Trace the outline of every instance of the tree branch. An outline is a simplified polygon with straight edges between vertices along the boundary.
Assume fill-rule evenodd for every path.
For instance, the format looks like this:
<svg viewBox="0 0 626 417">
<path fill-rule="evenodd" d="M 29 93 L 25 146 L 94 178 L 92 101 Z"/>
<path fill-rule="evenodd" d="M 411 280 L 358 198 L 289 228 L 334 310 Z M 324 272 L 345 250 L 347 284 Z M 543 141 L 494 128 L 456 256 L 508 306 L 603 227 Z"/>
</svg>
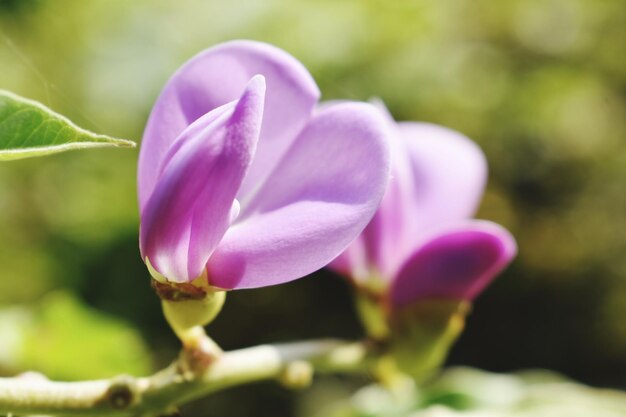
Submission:
<svg viewBox="0 0 626 417">
<path fill-rule="evenodd" d="M 44 379 L 12 378 L 0 378 L 0 414 L 42 414 L 58 416 L 141 416 L 166 415 L 174 412 L 177 406 L 228 387 L 256 381 L 276 379 L 288 386 L 298 386 L 307 381 L 312 372 L 366 371 L 371 354 L 364 343 L 329 340 L 320 340 L 278 345 L 264 345 L 224 353 L 201 372 L 189 368 L 184 355 L 167 368 L 151 376 L 137 378 L 124 375 L 113 379 L 78 382 L 55 382 Z"/>
</svg>

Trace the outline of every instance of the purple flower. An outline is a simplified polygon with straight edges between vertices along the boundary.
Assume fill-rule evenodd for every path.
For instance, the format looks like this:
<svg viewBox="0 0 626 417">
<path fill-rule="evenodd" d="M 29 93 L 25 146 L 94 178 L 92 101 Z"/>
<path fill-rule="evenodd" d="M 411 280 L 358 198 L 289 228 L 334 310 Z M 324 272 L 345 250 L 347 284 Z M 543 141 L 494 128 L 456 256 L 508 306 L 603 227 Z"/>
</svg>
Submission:
<svg viewBox="0 0 626 417">
<path fill-rule="evenodd" d="M 369 104 L 349 102 L 334 104 L 314 113 L 320 92 L 307 70 L 293 57 L 281 50 L 266 44 L 248 41 L 233 41 L 206 50 L 189 61 L 169 80 L 152 110 L 144 136 L 139 160 L 138 187 L 141 218 L 140 243 L 142 257 L 151 268 L 171 282 L 189 282 L 206 273 L 211 286 L 226 289 L 260 287 L 291 281 L 322 267 L 348 246 L 372 218 L 385 190 L 388 177 L 388 148 L 385 137 L 386 123 L 377 110 Z"/>
<path fill-rule="evenodd" d="M 471 219 L 479 203 L 487 177 L 486 159 L 477 145 L 461 134 L 433 124 L 411 122 L 395 123 L 385 110 L 392 131 L 391 142 L 392 178 L 378 212 L 357 240 L 341 255 L 331 263 L 331 267 L 354 280 L 360 286 L 383 285 L 385 298 L 393 308 L 401 308 L 422 299 L 434 299 L 473 300 L 516 255 L 516 242 L 507 230 L 494 223 Z"/>
</svg>

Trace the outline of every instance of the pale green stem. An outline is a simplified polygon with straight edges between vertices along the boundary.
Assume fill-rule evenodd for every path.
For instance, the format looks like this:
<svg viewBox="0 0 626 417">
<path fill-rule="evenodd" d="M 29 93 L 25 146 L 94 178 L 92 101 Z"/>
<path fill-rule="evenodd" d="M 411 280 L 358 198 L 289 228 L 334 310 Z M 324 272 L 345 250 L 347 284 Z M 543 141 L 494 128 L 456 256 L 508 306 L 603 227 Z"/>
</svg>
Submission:
<svg viewBox="0 0 626 417">
<path fill-rule="evenodd" d="M 222 389 L 232 386 L 256 381 L 276 379 L 287 385 L 300 386 L 308 368 L 320 372 L 346 372 L 367 370 L 370 354 L 365 344 L 333 340 L 320 340 L 278 345 L 265 345 L 223 353 L 202 372 L 187 371 L 182 358 L 167 368 L 151 376 L 138 378 L 126 376 L 105 380 L 78 382 L 56 382 L 43 379 L 31 380 L 27 378 L 0 378 L 0 415 L 12 414 L 43 414 L 57 416 L 88 416 L 92 415 L 109 416 L 147 416 L 164 415 L 174 411 L 177 406 Z"/>
</svg>

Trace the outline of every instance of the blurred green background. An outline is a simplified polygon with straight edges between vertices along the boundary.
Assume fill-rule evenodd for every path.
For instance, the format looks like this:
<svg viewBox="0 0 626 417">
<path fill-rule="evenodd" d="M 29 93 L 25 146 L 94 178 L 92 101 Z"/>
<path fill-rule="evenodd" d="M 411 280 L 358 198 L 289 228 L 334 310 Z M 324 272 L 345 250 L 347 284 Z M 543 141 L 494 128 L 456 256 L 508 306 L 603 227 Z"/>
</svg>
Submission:
<svg viewBox="0 0 626 417">
<path fill-rule="evenodd" d="M 155 0 L 0 0 L 0 87 L 43 102 L 80 125 L 105 134 L 139 140 L 152 104 L 168 76 L 194 53 L 227 39 L 248 38 L 270 42 L 289 51 L 307 66 L 322 89 L 323 99 L 381 97 L 397 119 L 431 121 L 462 131 L 480 144 L 490 161 L 490 182 L 478 216 L 507 226 L 519 240 L 520 257 L 478 300 L 465 332 L 448 361 L 498 372 L 545 367 L 591 385 L 626 389 L 626 34 L 626 6 L 622 0 L 451 0 L 429 1 L 347 0 L 181 1 Z M 0 164 L 0 373 L 9 374 L 32 368 L 59 379 L 97 377 L 126 372 L 142 374 L 170 362 L 178 346 L 165 324 L 137 248 L 138 220 L 135 187 L 137 150 L 93 150 Z M 210 330 L 226 350 L 266 342 L 323 336 L 358 337 L 362 331 L 353 315 L 350 291 L 342 280 L 325 271 L 280 287 L 230 293 L 226 308 Z M 185 415 L 296 416 L 309 393 L 292 393 L 269 383 L 230 390 L 188 406 Z M 337 396 L 368 381 L 364 378 L 326 378 L 319 383 Z"/>
</svg>

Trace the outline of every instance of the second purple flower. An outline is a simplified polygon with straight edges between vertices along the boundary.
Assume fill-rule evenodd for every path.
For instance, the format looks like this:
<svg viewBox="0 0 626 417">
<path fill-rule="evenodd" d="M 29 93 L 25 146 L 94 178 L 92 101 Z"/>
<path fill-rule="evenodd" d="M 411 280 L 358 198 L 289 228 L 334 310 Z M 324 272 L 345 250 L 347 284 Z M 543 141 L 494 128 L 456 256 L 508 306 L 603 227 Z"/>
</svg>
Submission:
<svg viewBox="0 0 626 417">
<path fill-rule="evenodd" d="M 479 203 L 487 178 L 487 164 L 481 149 L 468 138 L 450 129 L 426 123 L 408 122 L 396 123 L 381 104 L 381 113 L 386 115 L 390 130 L 392 178 L 378 212 L 359 238 L 340 256 L 330 264 L 333 269 L 351 278 L 357 286 L 382 293 L 387 308 L 400 309 L 426 299 L 455 300 L 472 301 L 516 255 L 517 249 L 514 238 L 506 229 L 492 222 L 471 219 Z"/>
</svg>

